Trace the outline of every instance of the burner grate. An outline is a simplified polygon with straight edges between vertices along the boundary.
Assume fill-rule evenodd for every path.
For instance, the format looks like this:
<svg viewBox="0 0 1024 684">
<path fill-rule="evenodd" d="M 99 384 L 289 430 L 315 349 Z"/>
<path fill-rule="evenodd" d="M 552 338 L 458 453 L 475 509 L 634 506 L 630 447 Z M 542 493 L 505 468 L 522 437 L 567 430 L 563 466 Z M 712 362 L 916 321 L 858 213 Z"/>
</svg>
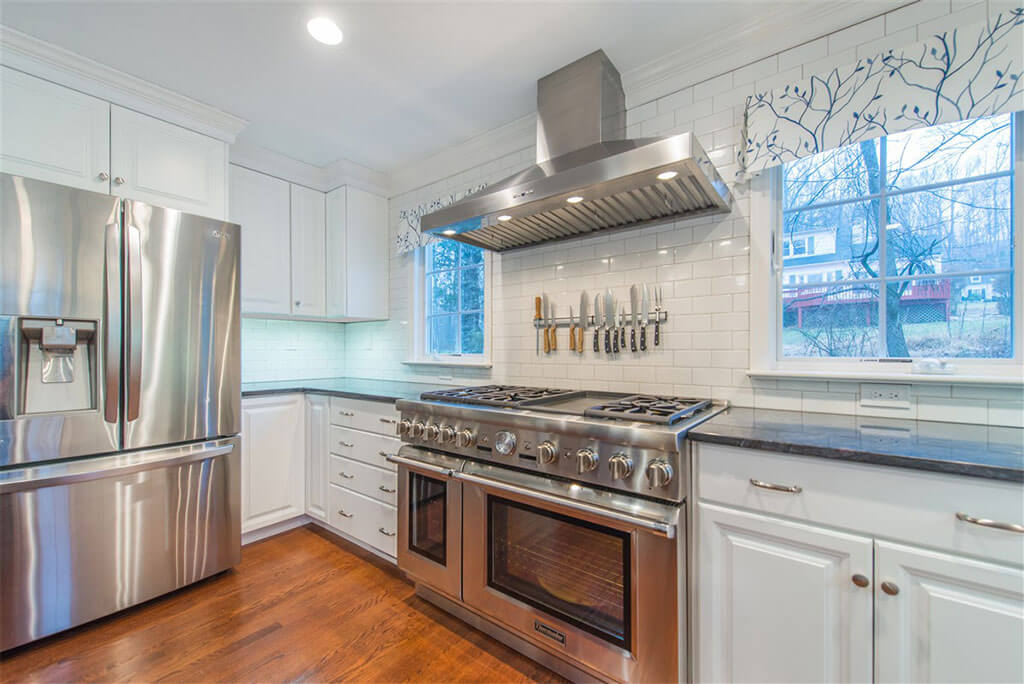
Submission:
<svg viewBox="0 0 1024 684">
<path fill-rule="evenodd" d="M 506 385 L 487 385 L 426 392 L 421 395 L 421 400 L 505 407 L 522 407 L 557 398 L 566 398 L 576 395 L 576 391 L 552 388 L 541 388 Z"/>
<path fill-rule="evenodd" d="M 648 395 L 633 395 L 618 400 L 598 405 L 585 410 L 583 415 L 590 417 L 640 421 L 668 425 L 673 424 L 706 408 L 712 403 L 708 400 Z"/>
</svg>

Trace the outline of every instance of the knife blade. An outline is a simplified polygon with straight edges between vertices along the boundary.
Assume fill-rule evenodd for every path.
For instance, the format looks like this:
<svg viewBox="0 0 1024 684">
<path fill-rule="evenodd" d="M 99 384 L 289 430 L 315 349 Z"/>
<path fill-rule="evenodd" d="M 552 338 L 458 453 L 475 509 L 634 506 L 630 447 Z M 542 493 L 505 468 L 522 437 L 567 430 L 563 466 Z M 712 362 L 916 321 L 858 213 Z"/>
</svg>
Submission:
<svg viewBox="0 0 1024 684">
<path fill-rule="evenodd" d="M 588 296 L 585 290 L 580 294 L 579 325 L 577 347 L 578 353 L 582 354 L 584 350 L 584 332 L 587 326 L 587 313 Z"/>
<path fill-rule="evenodd" d="M 550 307 L 548 298 L 546 294 L 542 294 L 543 310 L 543 318 L 542 322 L 544 330 L 543 329 L 544 343 L 544 351 L 547 355 L 551 350 L 549 329 Z"/>
<path fill-rule="evenodd" d="M 649 313 L 650 305 L 649 290 L 647 284 L 643 282 L 642 287 L 641 310 L 641 319 L 640 340 L 639 347 L 642 352 L 647 350 L 646 328 L 649 323 Z"/>
<path fill-rule="evenodd" d="M 605 353 L 612 353 L 611 337 L 611 333 L 614 326 L 614 315 L 615 308 L 613 295 L 610 289 L 607 289 L 605 294 L 603 311 L 605 318 Z"/>
<path fill-rule="evenodd" d="M 593 350 L 595 353 L 600 351 L 599 342 L 600 329 L 602 324 L 601 317 L 601 296 L 599 292 L 594 298 L 594 327 Z"/>
<path fill-rule="evenodd" d="M 637 284 L 633 283 L 630 288 L 631 327 L 630 336 L 630 350 L 635 353 L 637 350 L 636 329 L 638 321 L 639 303 L 640 296 Z"/>
</svg>

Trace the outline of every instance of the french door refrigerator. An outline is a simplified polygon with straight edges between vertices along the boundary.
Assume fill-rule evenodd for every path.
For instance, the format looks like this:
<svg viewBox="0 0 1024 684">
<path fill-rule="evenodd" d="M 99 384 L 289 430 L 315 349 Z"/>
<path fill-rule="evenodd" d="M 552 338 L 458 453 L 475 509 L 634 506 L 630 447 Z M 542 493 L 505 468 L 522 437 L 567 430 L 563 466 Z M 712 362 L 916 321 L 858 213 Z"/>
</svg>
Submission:
<svg viewBox="0 0 1024 684">
<path fill-rule="evenodd" d="M 229 568 L 240 561 L 240 417 L 239 226 L 137 202 L 0 173 L 0 645 L 5 650 L 128 607 Z"/>
</svg>

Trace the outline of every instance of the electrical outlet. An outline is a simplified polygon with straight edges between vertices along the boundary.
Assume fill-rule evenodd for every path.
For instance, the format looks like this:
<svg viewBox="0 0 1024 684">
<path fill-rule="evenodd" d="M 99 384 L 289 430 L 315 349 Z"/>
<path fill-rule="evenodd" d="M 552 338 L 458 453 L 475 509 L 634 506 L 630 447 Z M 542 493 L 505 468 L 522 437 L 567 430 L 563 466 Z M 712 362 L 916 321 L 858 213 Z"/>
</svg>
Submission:
<svg viewBox="0 0 1024 684">
<path fill-rule="evenodd" d="M 860 387 L 860 406 L 910 410 L 910 386 L 898 384 L 880 384 L 862 383 Z"/>
</svg>

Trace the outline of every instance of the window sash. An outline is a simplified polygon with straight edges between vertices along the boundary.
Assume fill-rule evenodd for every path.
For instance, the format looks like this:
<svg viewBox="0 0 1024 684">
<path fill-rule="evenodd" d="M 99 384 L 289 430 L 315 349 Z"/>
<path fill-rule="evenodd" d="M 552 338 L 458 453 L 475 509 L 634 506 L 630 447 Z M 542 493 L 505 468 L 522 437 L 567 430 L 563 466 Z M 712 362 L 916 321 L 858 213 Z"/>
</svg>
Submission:
<svg viewBox="0 0 1024 684">
<path fill-rule="evenodd" d="M 458 242 L 459 246 L 455 265 L 447 268 L 429 268 L 434 261 L 431 255 L 424 255 L 424 269 L 423 273 L 424 291 L 423 342 L 424 354 L 429 357 L 475 357 L 484 358 L 486 354 L 486 333 L 484 347 L 480 352 L 463 352 L 462 341 L 462 315 L 480 314 L 484 319 L 483 323 L 486 329 L 486 306 L 484 302 L 480 308 L 462 309 L 463 272 L 480 270 L 485 276 L 484 297 L 486 301 L 486 267 L 485 260 L 474 264 L 461 264 L 462 251 L 466 246 Z M 455 273 L 456 305 L 454 311 L 433 313 L 434 289 L 432 285 L 432 276 L 445 273 Z M 431 328 L 432 321 L 443 317 L 452 317 L 456 318 L 454 352 L 437 352 L 432 349 Z M 426 249 L 435 249 L 433 244 Z"/>
</svg>

